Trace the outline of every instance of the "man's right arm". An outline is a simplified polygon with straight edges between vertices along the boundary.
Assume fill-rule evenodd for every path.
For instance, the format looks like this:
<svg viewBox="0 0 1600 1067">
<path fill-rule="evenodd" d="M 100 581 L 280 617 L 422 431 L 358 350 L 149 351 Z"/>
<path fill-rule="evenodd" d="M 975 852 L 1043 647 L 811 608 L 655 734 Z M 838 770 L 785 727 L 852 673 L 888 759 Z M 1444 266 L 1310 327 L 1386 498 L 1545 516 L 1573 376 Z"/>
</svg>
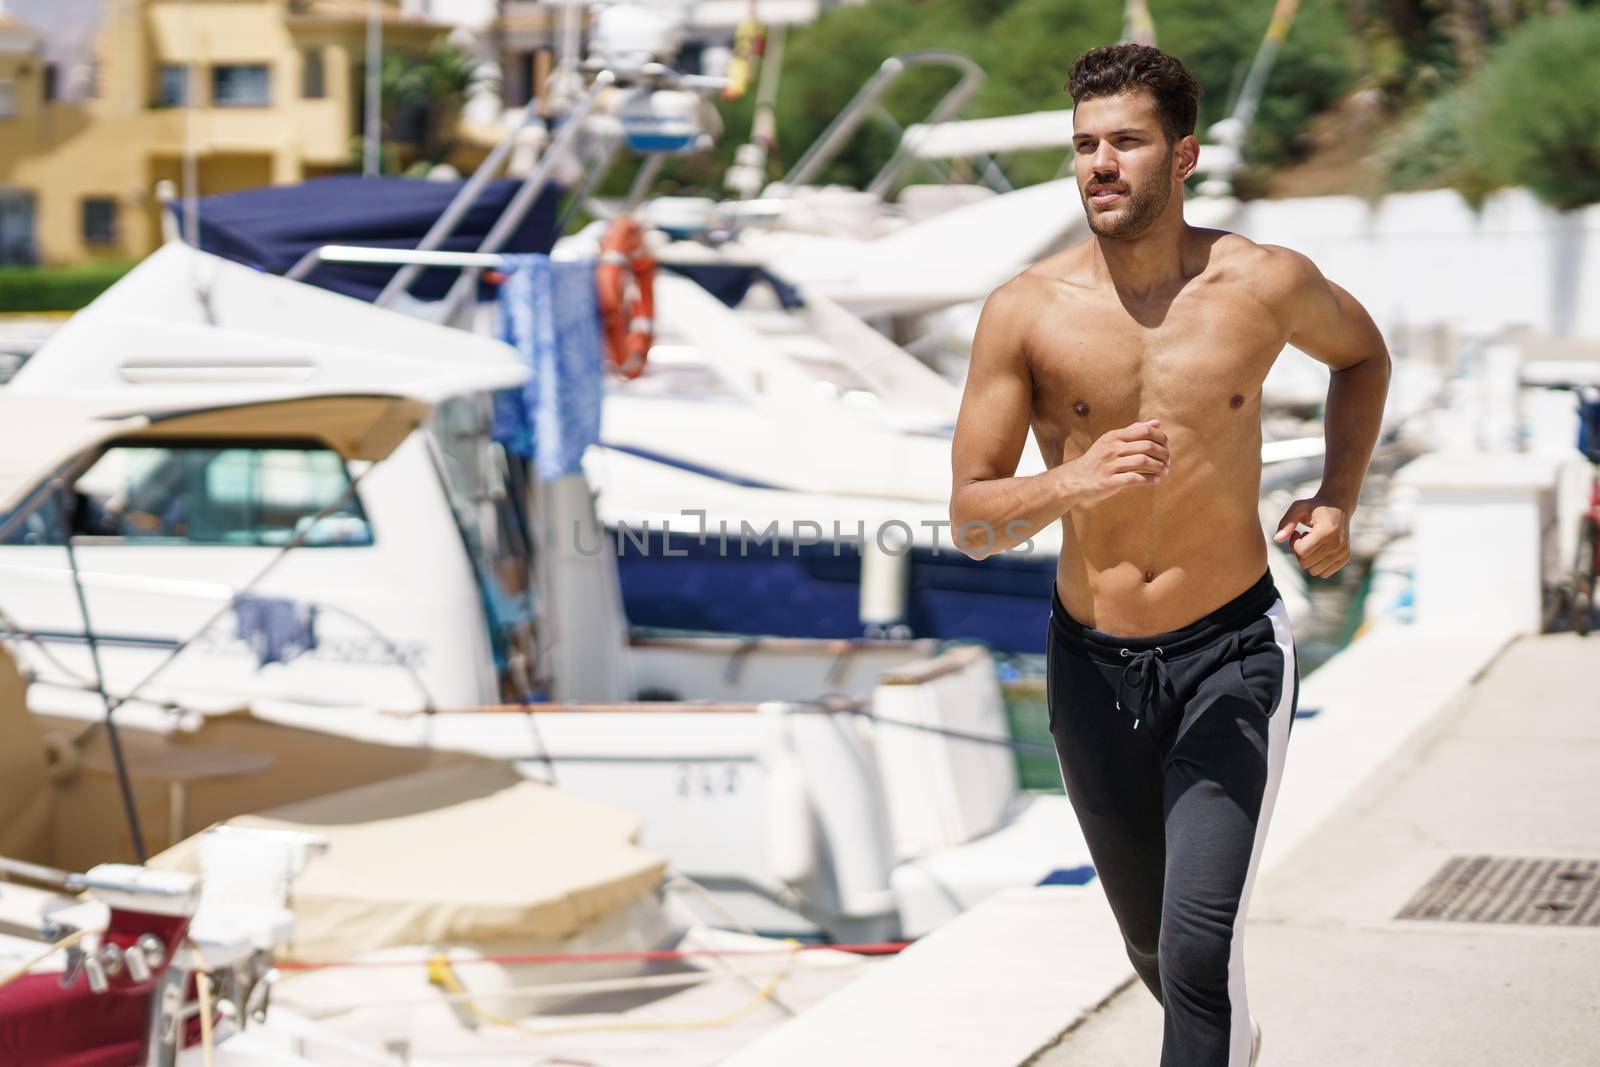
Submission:
<svg viewBox="0 0 1600 1067">
<path fill-rule="evenodd" d="M 991 293 L 980 315 L 952 446 L 951 530 L 955 544 L 968 556 L 977 560 L 1023 543 L 1073 507 L 1098 500 L 1126 486 L 1158 483 L 1168 461 L 1167 438 L 1155 419 L 1103 434 L 1077 461 L 1055 464 L 1033 476 L 1014 477 L 1031 422 L 1034 382 L 1025 341 L 1028 313 L 1022 288 L 1028 281 L 1020 276 Z"/>
<path fill-rule="evenodd" d="M 1026 317 L 1018 289 L 1026 282 L 1019 277 L 994 291 L 985 302 L 978 322 L 952 446 L 953 485 L 950 506 L 951 531 L 957 547 L 974 560 L 1022 543 L 1071 507 L 1071 495 L 1059 466 L 1031 476 L 1014 477 L 1031 421 L 1033 381 L 1024 340 Z"/>
</svg>

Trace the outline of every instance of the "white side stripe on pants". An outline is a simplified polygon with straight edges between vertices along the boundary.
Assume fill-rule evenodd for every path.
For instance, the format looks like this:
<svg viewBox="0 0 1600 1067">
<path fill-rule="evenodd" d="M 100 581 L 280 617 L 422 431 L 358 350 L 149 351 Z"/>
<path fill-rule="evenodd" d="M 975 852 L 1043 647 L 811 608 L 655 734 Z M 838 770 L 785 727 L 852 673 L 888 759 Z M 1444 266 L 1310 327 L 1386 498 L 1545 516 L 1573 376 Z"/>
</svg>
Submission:
<svg viewBox="0 0 1600 1067">
<path fill-rule="evenodd" d="M 1280 597 L 1265 613 L 1271 618 L 1277 644 L 1283 656 L 1283 671 L 1278 702 L 1269 719 L 1267 755 L 1268 771 L 1256 826 L 1246 878 L 1235 917 L 1230 948 L 1228 986 L 1231 1009 L 1231 1024 L 1228 1067 L 1248 1067 L 1252 1038 L 1244 969 L 1244 937 L 1248 907 L 1284 765 L 1295 696 L 1296 672 L 1295 646 L 1286 607 Z"/>
</svg>

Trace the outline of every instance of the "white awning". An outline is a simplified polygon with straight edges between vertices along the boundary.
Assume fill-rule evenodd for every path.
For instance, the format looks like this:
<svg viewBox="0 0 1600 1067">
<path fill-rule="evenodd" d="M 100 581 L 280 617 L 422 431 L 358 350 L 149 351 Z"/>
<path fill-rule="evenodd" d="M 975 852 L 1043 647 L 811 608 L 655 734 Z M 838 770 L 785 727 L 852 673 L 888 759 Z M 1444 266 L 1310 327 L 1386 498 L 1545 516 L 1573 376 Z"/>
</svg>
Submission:
<svg viewBox="0 0 1600 1067">
<path fill-rule="evenodd" d="M 1059 109 L 1008 116 L 913 125 L 906 130 L 902 140 L 913 155 L 920 159 L 939 159 L 1033 149 L 1065 148 L 1071 146 L 1073 133 L 1072 109 Z"/>
</svg>

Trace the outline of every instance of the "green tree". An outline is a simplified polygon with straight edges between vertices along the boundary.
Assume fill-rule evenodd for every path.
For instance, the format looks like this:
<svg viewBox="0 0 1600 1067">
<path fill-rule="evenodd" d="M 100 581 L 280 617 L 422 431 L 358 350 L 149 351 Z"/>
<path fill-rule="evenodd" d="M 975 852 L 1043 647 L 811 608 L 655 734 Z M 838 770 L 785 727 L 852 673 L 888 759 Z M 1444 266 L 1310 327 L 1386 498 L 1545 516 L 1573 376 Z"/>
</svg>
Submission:
<svg viewBox="0 0 1600 1067">
<path fill-rule="evenodd" d="M 1496 44 L 1522 24 L 1573 10 L 1594 9 L 1597 0 L 1346 0 L 1348 23 L 1363 45 L 1364 75 L 1393 98 L 1404 101 L 1437 94 L 1442 86 L 1454 85 L 1469 76 L 1486 60 Z"/>
<path fill-rule="evenodd" d="M 836 8 L 812 24 L 792 33 L 787 44 L 777 119 L 780 165 L 775 168 L 779 174 L 793 164 L 889 55 L 922 49 L 941 48 L 970 53 L 977 33 L 964 4 L 948 0 L 879 0 L 858 7 Z M 886 122 L 868 122 L 822 174 L 818 181 L 866 185 L 892 154 L 898 138 Z M 946 68 L 913 68 L 899 78 L 882 100 L 883 107 L 902 125 L 920 120 L 955 83 L 957 75 Z M 742 141 L 750 126 L 747 119 L 728 128 Z"/>
<path fill-rule="evenodd" d="M 1245 159 L 1258 168 L 1269 169 L 1304 157 L 1307 148 L 1300 138 L 1313 118 L 1345 97 L 1355 83 L 1359 49 L 1340 8 L 1330 0 L 1304 0 L 1271 69 L 1245 149 Z M 1194 73 L 1205 89 L 1200 115 L 1201 132 L 1228 114 L 1269 23 L 1271 5 L 1250 0 L 1226 0 L 1220 3 L 1203 0 L 1157 0 L 1153 5 L 1162 47 L 1176 54 Z"/>
<path fill-rule="evenodd" d="M 1549 204 L 1567 210 L 1600 201 L 1600 59 L 1600 10 L 1541 18 L 1515 31 L 1486 59 L 1473 88 L 1471 139 L 1489 179 L 1500 185 L 1524 184 Z"/>
<path fill-rule="evenodd" d="M 1474 203 L 1480 202 L 1495 184 L 1486 172 L 1472 142 L 1471 136 L 1475 96 L 1471 86 L 1442 93 L 1424 104 L 1388 139 L 1381 152 L 1385 178 L 1390 188 L 1400 190 L 1453 187 Z"/>
<path fill-rule="evenodd" d="M 452 44 L 440 40 L 421 55 L 396 52 L 384 54 L 380 73 L 385 133 L 387 138 L 415 143 L 418 161 L 431 166 L 446 159 L 454 146 L 454 132 L 464 100 L 482 83 L 482 75 L 471 57 Z"/>
<path fill-rule="evenodd" d="M 1391 188 L 1408 189 L 1449 186 L 1476 202 L 1496 188 L 1521 184 L 1557 208 L 1570 209 L 1600 201 L 1600 65 L 1593 59 L 1600 46 L 1600 12 L 1592 11 L 1531 19 L 1489 50 L 1476 74 L 1421 106 L 1391 140 L 1385 151 L 1386 177 Z"/>
<path fill-rule="evenodd" d="M 780 113 L 780 133 L 786 161 L 792 161 L 886 55 L 914 48 L 945 47 L 970 54 L 989 75 L 967 114 L 981 116 L 1069 107 L 1063 86 L 1072 60 L 1085 49 L 1117 41 L 1122 25 L 1122 8 L 1078 0 L 1024 0 L 976 5 L 945 0 L 877 0 L 864 6 L 836 9 L 792 37 Z M 1269 167 L 1292 160 L 1304 151 L 1296 139 L 1311 119 L 1351 89 L 1358 64 L 1358 46 L 1335 0 L 1306 0 L 1274 67 L 1247 150 L 1250 158 Z M 1271 5 L 1259 0 L 1151 0 L 1160 46 L 1178 56 L 1194 71 L 1204 87 L 1200 132 L 1226 114 L 1267 26 Z M 858 181 L 870 176 L 893 149 L 893 137 L 881 131 L 863 134 L 841 158 L 828 180 Z M 919 118 L 950 83 L 948 73 L 930 71 L 925 79 L 908 75 L 886 102 L 895 113 Z M 1012 170 L 1013 179 L 1026 184 L 1051 177 L 1061 165 L 1061 152 L 1024 157 Z"/>
<path fill-rule="evenodd" d="M 1069 107 L 1063 87 L 1071 61 L 1086 48 L 1116 42 L 1122 28 L 1122 6 L 1069 0 L 874 0 L 865 4 L 833 8 L 812 24 L 794 28 L 788 35 L 778 110 L 778 151 L 769 164 L 769 177 L 776 178 L 791 166 L 887 56 L 915 49 L 944 48 L 968 54 L 989 76 L 965 114 L 978 117 Z M 1246 156 L 1266 169 L 1304 154 L 1298 137 L 1312 118 L 1351 89 L 1360 66 L 1361 46 L 1337 0 L 1306 0 L 1270 76 Z M 1226 114 L 1267 26 L 1271 4 L 1265 0 L 1151 0 L 1160 45 L 1188 63 L 1205 86 L 1200 132 Z M 727 134 L 712 153 L 676 159 L 664 167 L 657 191 L 698 190 L 714 194 L 735 147 L 748 136 L 754 99 L 719 104 Z M 864 126 L 819 180 L 859 186 L 870 180 L 894 150 L 896 134 L 886 123 Z M 915 69 L 900 79 L 883 103 L 901 124 L 920 120 L 955 80 L 948 69 Z M 1064 161 L 1064 150 L 1022 155 L 1008 170 L 1015 184 L 1028 184 L 1054 177 Z M 605 184 L 607 193 L 621 192 L 633 167 L 624 167 Z"/>
<path fill-rule="evenodd" d="M 787 37 L 777 113 L 777 150 L 769 161 L 769 177 L 775 179 L 785 173 L 888 56 L 917 49 L 946 48 L 971 54 L 987 13 L 1007 5 L 1001 0 L 972 4 L 954 0 L 873 0 L 869 3 L 834 8 L 811 24 L 791 29 Z M 720 192 L 720 179 L 734 152 L 749 136 L 754 107 L 754 91 L 737 101 L 718 103 L 726 133 L 711 153 L 673 159 L 663 168 L 658 190 L 673 191 L 693 189 L 714 195 Z M 817 181 L 865 185 L 893 153 L 897 138 L 887 123 L 867 122 Z M 915 68 L 900 78 L 881 103 L 902 124 L 919 121 L 955 82 L 955 75 L 947 69 Z M 607 193 L 625 189 L 628 176 L 619 173 L 606 182 Z"/>
</svg>

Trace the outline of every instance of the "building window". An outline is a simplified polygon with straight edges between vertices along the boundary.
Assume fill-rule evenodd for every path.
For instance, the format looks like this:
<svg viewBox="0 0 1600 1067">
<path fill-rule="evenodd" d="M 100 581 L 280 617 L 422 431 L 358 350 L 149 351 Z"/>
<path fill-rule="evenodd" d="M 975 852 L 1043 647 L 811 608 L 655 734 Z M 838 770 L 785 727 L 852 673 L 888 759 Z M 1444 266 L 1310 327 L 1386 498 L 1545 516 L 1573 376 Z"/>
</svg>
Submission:
<svg viewBox="0 0 1600 1067">
<path fill-rule="evenodd" d="M 305 49 L 302 54 L 302 89 L 301 94 L 304 99 L 324 99 L 326 95 L 324 50 L 319 47 Z"/>
<path fill-rule="evenodd" d="M 84 199 L 82 203 L 82 237 L 86 244 L 113 244 L 117 238 L 117 202 L 111 198 L 94 197 Z"/>
<path fill-rule="evenodd" d="M 156 103 L 157 107 L 178 107 L 186 104 L 188 93 L 188 66 L 175 64 L 163 64 L 159 70 Z"/>
<path fill-rule="evenodd" d="M 239 64 L 235 65 L 219 65 L 213 68 L 213 104 L 219 107 L 265 107 L 270 105 L 270 85 L 269 68 L 264 64 Z"/>
<path fill-rule="evenodd" d="M 43 71 L 43 98 L 45 102 L 53 102 L 59 99 L 60 93 L 60 73 L 58 64 L 51 62 L 45 64 Z"/>
<path fill-rule="evenodd" d="M 17 265 L 30 266 L 35 264 L 37 258 L 34 243 L 34 201 L 29 193 L 0 191 L 0 265 L 12 266 Z"/>
<path fill-rule="evenodd" d="M 281 547 L 300 535 L 304 548 L 372 545 L 373 534 L 339 454 L 311 444 L 235 445 L 228 447 L 175 443 L 157 446 L 112 446 L 75 484 L 72 530 L 79 535 L 119 539 L 130 544 L 196 544 Z M 21 543 L 60 544 L 60 520 L 26 529 Z"/>
<path fill-rule="evenodd" d="M 0 118 L 14 117 L 17 113 L 16 96 L 16 84 L 14 80 L 8 79 L 0 79 Z"/>
</svg>

